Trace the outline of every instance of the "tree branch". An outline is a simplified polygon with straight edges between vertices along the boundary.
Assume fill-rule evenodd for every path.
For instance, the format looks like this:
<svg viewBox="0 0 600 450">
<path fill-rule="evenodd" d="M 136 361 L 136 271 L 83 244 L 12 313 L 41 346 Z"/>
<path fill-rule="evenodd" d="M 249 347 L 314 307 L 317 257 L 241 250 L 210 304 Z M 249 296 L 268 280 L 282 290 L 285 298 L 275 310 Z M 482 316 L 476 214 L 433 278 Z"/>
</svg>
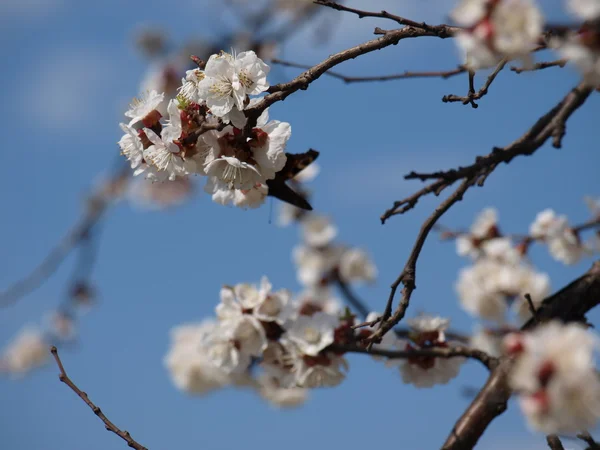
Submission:
<svg viewBox="0 0 600 450">
<path fill-rule="evenodd" d="M 457 422 L 441 450 L 463 450 L 472 449 L 490 424 L 492 420 L 504 412 L 511 394 L 507 381 L 507 375 L 513 362 L 510 358 L 502 357 L 497 367 L 493 370 L 484 386 L 465 412 Z M 534 328 L 538 322 L 542 323 L 554 319 L 559 319 L 565 322 L 584 320 L 585 314 L 600 303 L 600 261 L 596 261 L 588 272 L 551 296 L 545 299 L 537 309 L 536 320 L 532 318 L 521 329 L 525 331 Z"/>
<path fill-rule="evenodd" d="M 357 15 L 361 19 L 366 17 L 390 19 L 398 23 L 398 24 L 421 29 L 428 31 L 435 31 L 440 27 L 445 27 L 452 28 L 454 33 L 461 28 L 455 27 L 449 27 L 446 25 L 431 26 L 423 22 L 416 22 L 384 11 L 378 12 L 372 12 L 355 9 L 331 1 L 321 0 L 317 0 L 313 3 L 341 11 L 349 12 Z"/>
<path fill-rule="evenodd" d="M 533 66 L 528 68 L 526 67 L 519 67 L 511 66 L 510 70 L 518 74 L 529 71 L 534 71 L 541 70 L 552 67 L 564 67 L 567 62 L 566 58 L 553 61 L 547 62 L 542 62 L 534 64 Z"/>
<path fill-rule="evenodd" d="M 547 439 L 548 446 L 553 450 L 564 450 L 564 448 L 558 436 L 553 434 L 554 435 L 548 435 L 546 441 Z"/>
<path fill-rule="evenodd" d="M 94 404 L 89 398 L 87 394 L 78 388 L 75 384 L 68 376 L 60 358 L 56 347 L 52 346 L 50 350 L 58 366 L 60 372 L 59 377 L 60 381 L 64 383 L 79 396 L 104 423 L 107 430 L 112 432 L 126 441 L 128 446 L 137 450 L 146 450 L 148 449 L 135 441 L 128 432 L 120 429 L 109 420 L 104 414 L 99 407 Z"/>
<path fill-rule="evenodd" d="M 480 99 L 488 93 L 489 88 L 497 76 L 504 68 L 508 61 L 507 59 L 503 59 L 496 67 L 494 71 L 489 75 L 486 81 L 479 91 L 475 92 L 473 82 L 474 72 L 469 72 L 469 91 L 467 96 L 447 95 L 442 98 L 443 103 L 452 102 L 461 102 L 465 105 L 470 103 L 473 108 L 477 108 L 479 106 L 474 101 Z"/>
<path fill-rule="evenodd" d="M 398 80 L 398 79 L 421 78 L 439 78 L 446 79 L 465 72 L 468 70 L 463 66 L 459 66 L 455 69 L 446 71 L 428 71 L 414 72 L 406 71 L 399 74 L 395 74 L 379 76 L 368 76 L 362 77 L 352 76 L 348 76 L 332 71 L 325 72 L 324 75 L 339 79 L 348 84 L 351 83 Z M 290 62 L 275 58 L 271 60 L 271 63 L 280 65 L 285 67 L 289 67 L 305 69 L 309 69 L 313 66 Z"/>
<path fill-rule="evenodd" d="M 494 369 L 498 363 L 498 359 L 490 356 L 485 352 L 472 348 L 461 346 L 441 347 L 422 349 L 416 349 L 405 351 L 386 350 L 373 348 L 367 349 L 362 347 L 345 345 L 333 345 L 329 348 L 333 351 L 338 352 L 366 354 L 386 357 L 390 359 L 402 359 L 420 356 L 429 357 L 451 358 L 456 357 L 463 357 L 477 360 L 490 370 Z"/>
</svg>

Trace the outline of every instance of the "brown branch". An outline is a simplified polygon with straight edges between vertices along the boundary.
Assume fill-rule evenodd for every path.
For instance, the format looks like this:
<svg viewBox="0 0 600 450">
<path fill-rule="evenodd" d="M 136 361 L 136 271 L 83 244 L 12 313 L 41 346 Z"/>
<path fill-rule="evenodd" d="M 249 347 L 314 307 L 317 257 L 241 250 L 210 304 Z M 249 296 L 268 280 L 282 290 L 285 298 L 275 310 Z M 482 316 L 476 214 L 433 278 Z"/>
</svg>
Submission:
<svg viewBox="0 0 600 450">
<path fill-rule="evenodd" d="M 462 102 L 463 105 L 470 104 L 473 108 L 477 108 L 479 106 L 474 101 L 480 99 L 488 93 L 489 88 L 497 76 L 504 68 L 508 61 L 507 59 L 503 59 L 496 67 L 494 71 L 490 74 L 482 87 L 476 93 L 474 87 L 474 72 L 469 72 L 469 91 L 467 96 L 447 95 L 442 98 L 443 103 L 452 102 Z"/>
<path fill-rule="evenodd" d="M 443 202 L 442 202 L 423 224 L 420 230 L 415 243 L 407 261 L 401 273 L 391 286 L 391 290 L 388 299 L 383 315 L 383 320 L 380 322 L 378 330 L 370 337 L 371 342 L 377 342 L 388 331 L 401 321 L 405 314 L 409 304 L 412 293 L 416 287 L 416 264 L 423 246 L 431 230 L 439 218 L 458 201 L 462 200 L 464 194 L 473 183 L 473 179 L 470 178 L 463 181 L 459 187 Z M 393 300 L 397 289 L 401 283 L 403 284 L 402 297 L 395 312 L 391 315 Z"/>
<path fill-rule="evenodd" d="M 146 450 L 148 449 L 135 441 L 128 432 L 120 429 L 109 420 L 104 414 L 99 407 L 94 404 L 89 398 L 87 394 L 77 387 L 73 381 L 68 376 L 60 358 L 56 347 L 52 346 L 50 350 L 58 366 L 60 372 L 59 376 L 59 380 L 64 383 L 80 397 L 89 407 L 104 423 L 107 430 L 112 432 L 120 437 L 127 442 L 128 446 L 137 450 Z"/>
<path fill-rule="evenodd" d="M 518 74 L 529 71 L 534 71 L 541 70 L 552 67 L 564 67 L 567 62 L 566 58 L 553 61 L 547 62 L 540 62 L 535 64 L 531 67 L 519 67 L 511 66 L 510 70 Z"/>
<path fill-rule="evenodd" d="M 343 62 L 385 47 L 398 44 L 399 40 L 427 36 L 442 38 L 450 38 L 457 29 L 445 25 L 429 26 L 425 28 L 419 28 L 408 26 L 401 29 L 388 31 L 376 29 L 376 34 L 381 34 L 381 37 L 342 51 L 331 56 L 325 60 L 302 73 L 289 82 L 272 86 L 267 90 L 268 94 L 258 103 L 244 111 L 248 120 L 243 135 L 249 135 L 257 120 L 264 110 L 276 102 L 285 100 L 291 94 L 299 90 L 306 90 L 310 84 L 333 67 Z"/>
<path fill-rule="evenodd" d="M 577 439 L 578 438 L 585 442 L 588 446 L 589 447 L 585 450 L 599 450 L 600 448 L 600 444 L 598 444 L 589 432 L 585 431 L 577 435 Z"/>
<path fill-rule="evenodd" d="M 553 434 L 552 435 L 548 435 L 546 439 L 549 447 L 553 450 L 564 450 L 562 443 L 557 435 Z"/>
<path fill-rule="evenodd" d="M 405 351 L 386 350 L 373 348 L 367 349 L 362 347 L 346 345 L 333 345 L 329 347 L 334 352 L 356 353 L 373 355 L 386 357 L 390 359 L 402 359 L 420 356 L 429 357 L 451 358 L 456 357 L 463 357 L 477 360 L 490 370 L 494 369 L 498 363 L 498 359 L 490 356 L 485 352 L 475 349 L 463 346 L 442 347 L 421 349 L 416 349 Z"/>
<path fill-rule="evenodd" d="M 574 112 L 582 105 L 593 91 L 582 83 L 574 88 L 553 108 L 538 120 L 530 129 L 514 142 L 503 148 L 495 148 L 488 155 L 477 157 L 472 165 L 449 170 L 430 173 L 420 173 L 412 172 L 405 176 L 405 179 L 436 180 L 412 195 L 402 200 L 394 202 L 393 207 L 387 210 L 381 217 L 382 223 L 394 215 L 402 214 L 415 206 L 419 199 L 424 196 L 433 193 L 437 195 L 446 188 L 454 184 L 457 180 L 477 178 L 477 185 L 482 186 L 485 180 L 496 168 L 501 163 L 510 163 L 516 156 L 530 155 L 540 148 L 549 138 L 553 137 L 553 146 L 557 148 L 561 146 L 565 130 L 565 123 Z"/>
<path fill-rule="evenodd" d="M 506 410 L 511 391 L 507 382 L 507 375 L 512 363 L 509 358 L 503 357 L 497 367 L 493 370 L 484 386 L 465 412 L 457 422 L 441 450 L 463 450 L 472 449 L 483 434 L 492 421 Z M 600 261 L 596 261 L 588 272 L 542 302 L 537 311 L 537 320 L 541 323 L 554 319 L 559 319 L 565 322 L 574 321 L 581 321 L 585 319 L 585 314 L 600 303 Z M 521 328 L 526 331 L 537 326 L 537 322 L 532 318 Z"/>
<path fill-rule="evenodd" d="M 433 26 L 429 25 L 424 22 L 416 22 L 384 11 L 378 12 L 372 12 L 355 9 L 331 1 L 323 0 L 317 0 L 313 3 L 341 11 L 349 12 L 357 15 L 359 19 L 366 18 L 364 17 L 391 19 L 401 25 L 403 25 L 421 29 L 428 31 L 435 31 L 438 26 Z M 460 28 L 456 27 L 450 27 L 456 32 Z M 448 27 L 447 25 L 443 25 L 441 26 Z"/>
<path fill-rule="evenodd" d="M 414 72 L 406 71 L 399 74 L 395 74 L 379 76 L 368 76 L 362 77 L 352 76 L 348 76 L 332 71 L 325 72 L 324 75 L 339 79 L 348 84 L 351 83 L 381 81 L 385 81 L 414 78 L 439 78 L 446 79 L 465 72 L 468 70 L 463 66 L 459 66 L 455 69 L 446 71 L 428 71 Z M 280 65 L 285 67 L 289 67 L 305 69 L 309 69 L 313 66 L 290 62 L 275 58 L 271 60 L 271 63 Z"/>
</svg>

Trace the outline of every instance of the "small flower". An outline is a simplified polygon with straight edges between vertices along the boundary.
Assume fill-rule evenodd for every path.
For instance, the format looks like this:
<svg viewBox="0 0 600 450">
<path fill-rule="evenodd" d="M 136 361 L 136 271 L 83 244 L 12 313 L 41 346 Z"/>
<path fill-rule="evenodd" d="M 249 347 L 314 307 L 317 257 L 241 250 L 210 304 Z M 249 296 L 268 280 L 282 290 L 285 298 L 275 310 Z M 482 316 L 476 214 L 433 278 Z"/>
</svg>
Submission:
<svg viewBox="0 0 600 450">
<path fill-rule="evenodd" d="M 337 236 L 337 229 L 326 216 L 311 215 L 302 221 L 302 236 L 304 241 L 311 247 L 325 247 Z"/>
<path fill-rule="evenodd" d="M 164 362 L 169 371 L 175 385 L 181 390 L 195 394 L 204 394 L 212 390 L 222 387 L 230 382 L 229 377 L 224 371 L 215 365 L 208 355 L 208 347 L 211 341 L 211 336 L 215 331 L 218 325 L 213 321 L 206 321 L 198 324 L 183 325 L 174 328 L 171 332 L 171 347 L 165 357 Z"/>
<path fill-rule="evenodd" d="M 404 360 L 389 360 L 388 365 L 399 364 L 403 381 L 419 388 L 431 387 L 437 384 L 446 384 L 458 375 L 460 368 L 464 361 L 463 357 L 450 358 L 449 359 L 425 356 L 412 356 Z M 405 343 L 405 351 L 446 347 L 450 344 L 445 341 L 445 331 L 449 325 L 449 320 L 444 318 L 422 315 L 407 321 L 412 330 L 410 334 L 411 343 Z"/>
<path fill-rule="evenodd" d="M 198 85 L 204 78 L 204 72 L 196 68 L 197 69 L 187 70 L 185 78 L 182 79 L 182 85 L 178 88 L 179 94 L 188 100 L 195 103 L 199 103 L 202 101 L 199 92 Z"/>
<path fill-rule="evenodd" d="M 339 385 L 345 378 L 345 371 L 349 370 L 346 360 L 342 357 L 331 354 L 313 358 L 306 356 L 298 360 L 294 368 L 298 385 L 305 388 L 332 387 Z"/>
<path fill-rule="evenodd" d="M 600 380 L 596 372 L 594 361 L 594 352 L 598 346 L 598 340 L 579 324 L 563 324 L 556 321 L 541 326 L 523 336 L 523 350 L 518 354 L 509 379 L 511 387 L 518 392 L 522 410 L 532 428 L 547 433 L 572 433 L 595 426 L 600 416 Z"/>
<path fill-rule="evenodd" d="M 335 317 L 325 313 L 319 312 L 311 316 L 301 315 L 287 326 L 286 338 L 295 344 L 304 355 L 316 356 L 324 349 L 333 343 L 334 339 L 334 330 L 339 324 L 339 320 Z"/>
<path fill-rule="evenodd" d="M 144 159 L 157 170 L 152 175 L 160 181 L 168 178 L 171 182 L 179 176 L 185 176 L 194 171 L 196 167 L 195 161 L 184 159 L 181 150 L 177 144 L 175 144 L 167 132 L 166 127 L 162 133 L 162 138 L 149 129 L 145 128 L 144 132 L 152 144 L 151 146 L 144 150 Z"/>
<path fill-rule="evenodd" d="M 373 282 L 377 275 L 377 269 L 366 253 L 359 249 L 350 249 L 345 251 L 342 254 L 339 265 L 339 273 L 341 278 L 346 282 L 360 282 L 364 281 L 369 282 Z"/>
<path fill-rule="evenodd" d="M 119 141 L 118 144 L 121 149 L 121 154 L 125 156 L 130 163 L 132 169 L 135 169 L 141 166 L 143 162 L 143 152 L 144 150 L 142 142 L 136 131 L 131 127 L 122 123 L 119 125 L 125 134 Z M 138 170 L 136 176 L 140 171 Z"/>
<path fill-rule="evenodd" d="M 547 243 L 551 255 L 557 260 L 569 265 L 579 261 L 586 251 L 578 236 L 568 224 L 568 220 L 566 216 L 557 216 L 553 210 L 548 209 L 539 213 L 530 228 L 530 233 L 534 238 L 542 240 Z"/>
<path fill-rule="evenodd" d="M 266 400 L 272 405 L 278 408 L 292 408 L 297 407 L 305 403 L 308 397 L 308 389 L 296 387 L 281 387 L 278 379 L 267 374 L 263 374 L 259 379 L 259 392 L 261 397 Z"/>
<path fill-rule="evenodd" d="M 27 372 L 43 365 L 48 361 L 50 355 L 48 343 L 41 332 L 33 328 L 24 328 L 5 349 L 0 359 L 0 371 L 5 371 L 17 375 L 23 375 Z"/>
<path fill-rule="evenodd" d="M 239 110 L 243 110 L 247 95 L 258 95 L 269 87 L 266 77 L 270 69 L 252 50 L 235 55 L 222 52 L 218 55 L 213 55 L 209 58 L 204 72 L 205 76 L 198 84 L 199 97 L 204 100 L 214 115 L 220 117 L 228 113 L 235 107 Z"/>
<path fill-rule="evenodd" d="M 497 64 L 502 58 L 521 59 L 527 63 L 530 59 L 529 55 L 535 46 L 542 31 L 543 21 L 541 13 L 532 1 L 528 0 L 463 0 L 451 15 L 458 24 L 463 26 L 467 29 L 457 34 L 457 41 L 466 55 L 466 64 L 472 69 L 486 68 Z"/>
<path fill-rule="evenodd" d="M 144 92 L 140 99 L 134 99 L 129 109 L 124 115 L 131 118 L 131 119 L 128 125 L 131 126 L 141 121 L 145 127 L 152 127 L 161 117 L 161 113 L 156 110 L 156 109 L 164 99 L 164 93 L 159 93 L 154 90 L 148 92 Z"/>
<path fill-rule="evenodd" d="M 324 248 L 317 249 L 312 247 L 304 246 L 298 246 L 293 249 L 292 254 L 293 259 L 297 267 L 297 277 L 299 282 L 306 286 L 316 286 L 336 267 L 339 262 L 341 254 L 343 250 L 340 248 L 331 246 Z"/>
<path fill-rule="evenodd" d="M 469 256 L 476 259 L 481 253 L 480 247 L 486 240 L 495 238 L 499 236 L 498 225 L 498 214 L 496 210 L 492 208 L 486 208 L 476 218 L 470 229 L 468 234 L 458 236 L 456 241 L 457 245 L 457 253 L 461 256 Z"/>
<path fill-rule="evenodd" d="M 573 63 L 583 75 L 583 78 L 587 85 L 594 87 L 600 86 L 600 47 L 598 44 L 600 41 L 600 32 L 596 26 L 584 24 L 577 32 L 569 35 L 566 39 L 558 40 L 554 43 L 562 57 Z"/>
<path fill-rule="evenodd" d="M 582 20 L 591 21 L 599 17 L 600 17 L 600 2 L 597 0 L 568 0 L 567 5 L 571 12 Z"/>
<path fill-rule="evenodd" d="M 295 299 L 296 310 L 299 315 L 311 316 L 319 312 L 323 312 L 333 316 L 338 316 L 342 313 L 343 306 L 342 302 L 339 298 L 335 297 L 329 288 L 320 286 L 314 286 L 303 290 Z"/>
</svg>

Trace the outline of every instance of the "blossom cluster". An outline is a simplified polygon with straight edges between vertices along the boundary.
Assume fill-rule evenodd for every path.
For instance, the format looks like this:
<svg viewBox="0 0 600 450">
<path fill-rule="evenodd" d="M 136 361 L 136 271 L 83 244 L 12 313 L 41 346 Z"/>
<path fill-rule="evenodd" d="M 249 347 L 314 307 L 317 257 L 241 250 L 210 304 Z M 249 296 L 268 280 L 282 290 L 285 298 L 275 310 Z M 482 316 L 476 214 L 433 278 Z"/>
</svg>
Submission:
<svg viewBox="0 0 600 450">
<path fill-rule="evenodd" d="M 165 112 L 160 111 L 165 102 L 165 94 L 151 90 L 135 101 L 125 115 L 131 119 L 128 124 L 120 124 L 124 134 L 119 143 L 122 153 L 129 161 L 135 175 L 143 174 L 150 180 L 156 182 L 178 182 L 193 174 L 207 177 L 205 189 L 220 204 L 232 204 L 244 208 L 255 208 L 262 204 L 268 192 L 267 181 L 275 178 L 276 173 L 284 168 L 287 158 L 285 149 L 292 130 L 288 123 L 269 119 L 266 108 L 250 131 L 243 132 L 247 120 L 243 111 L 261 99 L 255 97 L 268 89 L 267 75 L 270 69 L 252 50 L 237 54 L 222 53 L 211 55 L 203 71 L 199 68 L 187 71 L 177 97 L 168 101 Z M 166 112 L 168 117 L 165 123 L 160 122 Z"/>
<path fill-rule="evenodd" d="M 465 55 L 466 65 L 473 70 L 491 67 L 505 60 L 519 59 L 527 68 L 532 66 L 532 53 L 539 45 L 544 43 L 544 17 L 534 0 L 462 0 L 452 13 L 453 20 L 463 28 L 457 35 L 457 43 Z M 600 83 L 600 28 L 597 23 L 600 16 L 600 3 L 596 0 L 568 0 L 567 5 L 570 12 L 582 22 L 580 26 L 552 39 L 549 45 L 560 53 L 562 57 L 570 61 L 579 68 L 588 84 L 597 87 Z"/>
<path fill-rule="evenodd" d="M 517 392 L 521 408 L 529 424 L 532 428 L 545 433 L 576 433 L 595 426 L 600 418 L 600 379 L 595 367 L 594 354 L 598 347 L 598 339 L 580 324 L 563 324 L 559 322 L 552 322 L 538 327 L 531 332 L 507 335 L 504 341 L 505 351 L 515 359 L 509 378 L 511 387 Z"/>
<path fill-rule="evenodd" d="M 493 321 L 502 326 L 507 324 L 507 314 L 511 309 L 520 321 L 527 320 L 531 315 L 528 304 L 524 295 L 529 294 L 534 304 L 539 304 L 550 292 L 550 281 L 547 275 L 539 272 L 526 260 L 523 248 L 515 245 L 509 237 L 503 237 L 499 231 L 497 211 L 490 208 L 483 211 L 476 219 L 469 232 L 458 236 L 456 240 L 458 254 L 470 258 L 474 264 L 461 270 L 456 286 L 461 305 L 467 312 L 479 318 L 489 321 Z"/>
</svg>

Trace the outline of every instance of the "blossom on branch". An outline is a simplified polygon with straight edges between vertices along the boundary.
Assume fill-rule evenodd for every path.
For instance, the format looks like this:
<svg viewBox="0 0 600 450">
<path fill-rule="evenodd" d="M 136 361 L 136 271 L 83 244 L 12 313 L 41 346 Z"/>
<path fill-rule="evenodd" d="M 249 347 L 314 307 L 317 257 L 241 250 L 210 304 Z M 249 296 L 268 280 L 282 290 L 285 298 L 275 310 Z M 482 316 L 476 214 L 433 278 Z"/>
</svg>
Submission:
<svg viewBox="0 0 600 450">
<path fill-rule="evenodd" d="M 510 375 L 510 386 L 517 391 L 521 408 L 532 428 L 547 433 L 575 433 L 595 426 L 600 416 L 600 379 L 596 371 L 593 354 L 598 347 L 598 340 L 580 324 L 563 324 L 556 321 L 540 326 L 532 332 L 507 337 L 507 351 L 515 356 L 516 360 Z"/>
<path fill-rule="evenodd" d="M 462 0 L 458 7 L 452 12 L 452 18 L 460 25 L 467 28 L 456 36 L 457 42 L 465 54 L 466 65 L 473 70 L 490 67 L 500 62 L 503 58 L 520 59 L 529 65 L 531 59 L 530 52 L 534 49 L 541 34 L 543 25 L 543 16 L 532 0 Z"/>
</svg>

